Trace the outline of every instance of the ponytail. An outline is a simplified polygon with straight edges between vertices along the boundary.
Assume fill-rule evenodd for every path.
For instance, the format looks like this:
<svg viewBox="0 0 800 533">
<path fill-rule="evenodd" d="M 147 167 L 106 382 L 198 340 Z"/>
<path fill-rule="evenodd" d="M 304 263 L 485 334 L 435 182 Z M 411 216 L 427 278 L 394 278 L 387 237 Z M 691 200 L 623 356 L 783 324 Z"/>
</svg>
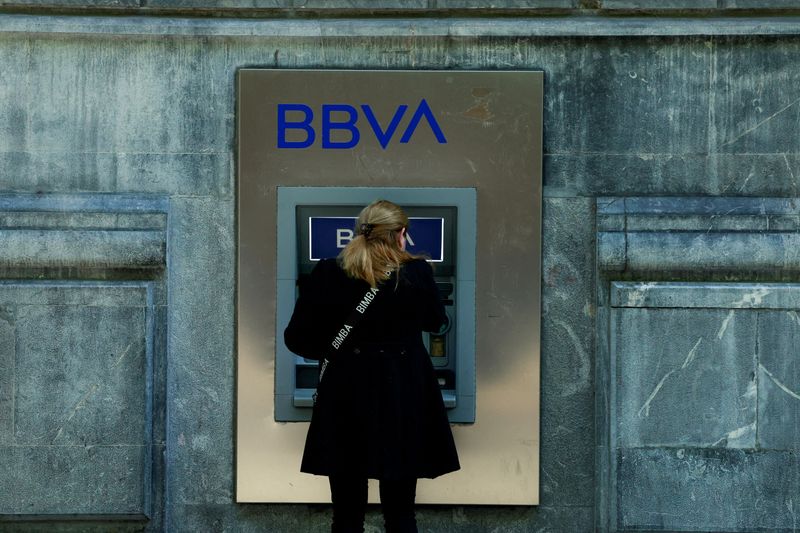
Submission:
<svg viewBox="0 0 800 533">
<path fill-rule="evenodd" d="M 388 279 L 392 270 L 399 269 L 402 264 L 417 257 L 400 248 L 398 240 L 401 231 L 408 227 L 408 218 L 399 206 L 385 200 L 378 200 L 364 208 L 359 215 L 356 227 L 357 234 L 340 253 L 339 258 L 341 266 L 350 277 L 365 280 L 373 289 L 380 282 Z"/>
</svg>

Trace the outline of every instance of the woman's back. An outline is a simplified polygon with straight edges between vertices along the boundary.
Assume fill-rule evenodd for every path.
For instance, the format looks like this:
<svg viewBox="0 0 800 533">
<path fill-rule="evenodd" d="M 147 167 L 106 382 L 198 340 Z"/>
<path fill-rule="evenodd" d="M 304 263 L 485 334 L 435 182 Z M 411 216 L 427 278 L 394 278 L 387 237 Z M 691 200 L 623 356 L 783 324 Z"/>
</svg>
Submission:
<svg viewBox="0 0 800 533">
<path fill-rule="evenodd" d="M 376 297 L 347 342 L 351 344 L 358 342 L 409 342 L 420 340 L 420 331 L 437 331 L 447 319 L 433 277 L 431 267 L 423 260 L 408 261 L 387 280 L 378 286 L 380 297 Z M 285 333 L 285 341 L 289 349 L 308 358 L 319 359 L 330 353 L 330 342 L 342 326 L 343 322 L 367 293 L 369 286 L 365 281 L 349 278 L 333 258 L 319 262 L 311 275 L 301 282 L 300 291 L 301 296 L 291 321 Z"/>
<path fill-rule="evenodd" d="M 460 468 L 456 449 L 433 365 L 422 341 L 421 331 L 437 331 L 447 318 L 429 263 L 406 252 L 404 243 L 409 219 L 396 204 L 378 200 L 361 211 L 357 225 L 358 234 L 336 259 L 321 260 L 308 277 L 301 280 L 298 300 L 284 335 L 286 347 L 305 358 L 330 361 L 320 382 L 303 453 L 301 472 L 329 476 L 334 507 L 333 531 L 362 531 L 367 495 L 366 478 L 379 479 L 387 530 L 416 531 L 413 507 L 416 479 L 437 477 Z"/>
</svg>

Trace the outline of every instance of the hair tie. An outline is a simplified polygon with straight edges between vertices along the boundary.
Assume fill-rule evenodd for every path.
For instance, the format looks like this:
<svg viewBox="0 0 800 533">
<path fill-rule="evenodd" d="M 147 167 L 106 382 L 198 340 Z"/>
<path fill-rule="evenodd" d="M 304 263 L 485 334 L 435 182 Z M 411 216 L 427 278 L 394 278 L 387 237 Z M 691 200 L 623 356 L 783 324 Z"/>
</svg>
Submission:
<svg viewBox="0 0 800 533">
<path fill-rule="evenodd" d="M 372 230 L 373 230 L 374 226 L 373 224 L 365 223 L 364 223 L 360 225 L 360 234 L 364 235 L 365 239 L 369 237 Z"/>
</svg>

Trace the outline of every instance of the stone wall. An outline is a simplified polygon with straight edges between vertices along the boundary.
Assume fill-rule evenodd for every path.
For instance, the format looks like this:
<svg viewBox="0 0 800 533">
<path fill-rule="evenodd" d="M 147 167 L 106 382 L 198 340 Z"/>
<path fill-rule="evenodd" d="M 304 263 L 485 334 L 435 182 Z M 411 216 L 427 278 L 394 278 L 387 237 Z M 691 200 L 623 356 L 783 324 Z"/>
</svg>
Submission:
<svg viewBox="0 0 800 533">
<path fill-rule="evenodd" d="M 490 18 L 486 3 L 437 1 L 380 3 L 386 10 L 421 10 L 419 18 L 371 18 L 374 3 L 303 3 L 306 7 L 350 10 L 351 17 L 267 19 L 121 17 L 154 9 L 202 9 L 202 2 L 3 2 L 0 18 L 0 456 L 0 531 L 325 531 L 328 506 L 234 504 L 235 315 L 235 71 L 240 67 L 344 68 L 541 69 L 545 71 L 541 443 L 541 505 L 534 507 L 423 507 L 418 514 L 423 531 L 573 532 L 598 530 L 796 531 L 800 473 L 797 457 L 800 367 L 796 358 L 800 150 L 800 25 L 792 15 L 798 3 L 775 1 L 751 17 L 725 18 L 720 11 L 755 8 L 752 2 L 724 0 L 691 4 L 713 11 L 684 19 L 594 17 L 598 10 L 687 9 L 688 2 L 560 1 L 493 3 L 526 16 Z M 296 2 L 231 2 L 223 9 L 268 8 L 300 8 Z M 436 18 L 436 9 L 478 9 L 473 18 Z M 560 9 L 561 18 L 535 18 L 537 10 Z M 382 521 L 374 508 L 367 519 L 373 532 Z"/>
</svg>

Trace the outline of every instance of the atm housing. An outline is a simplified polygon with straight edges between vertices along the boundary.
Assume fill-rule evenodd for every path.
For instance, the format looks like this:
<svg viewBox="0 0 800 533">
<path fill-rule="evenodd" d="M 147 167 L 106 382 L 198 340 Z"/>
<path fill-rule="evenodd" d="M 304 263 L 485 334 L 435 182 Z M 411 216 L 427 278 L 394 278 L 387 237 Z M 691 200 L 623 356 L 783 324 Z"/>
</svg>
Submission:
<svg viewBox="0 0 800 533">
<path fill-rule="evenodd" d="M 289 351 L 284 344 L 281 333 L 288 323 L 297 295 L 298 280 L 309 274 L 320 258 L 336 256 L 336 249 L 329 248 L 319 257 L 312 257 L 311 219 L 336 219 L 330 222 L 346 235 L 354 229 L 355 219 L 364 206 L 378 198 L 388 199 L 402 206 L 409 217 L 409 234 L 413 242 L 416 219 L 420 228 L 422 219 L 443 219 L 441 250 L 428 250 L 409 245 L 411 253 L 425 252 L 431 259 L 435 279 L 449 319 L 441 330 L 433 333 L 423 332 L 423 342 L 430 355 L 450 421 L 456 423 L 474 423 L 475 417 L 475 210 L 475 189 L 436 189 L 308 188 L 278 187 L 278 260 L 279 264 L 276 357 L 275 420 L 281 422 L 310 421 L 313 394 L 318 381 L 318 361 L 303 358 Z M 341 247 L 346 241 L 342 239 L 338 243 Z M 283 278 L 280 273 L 292 274 Z"/>
</svg>

